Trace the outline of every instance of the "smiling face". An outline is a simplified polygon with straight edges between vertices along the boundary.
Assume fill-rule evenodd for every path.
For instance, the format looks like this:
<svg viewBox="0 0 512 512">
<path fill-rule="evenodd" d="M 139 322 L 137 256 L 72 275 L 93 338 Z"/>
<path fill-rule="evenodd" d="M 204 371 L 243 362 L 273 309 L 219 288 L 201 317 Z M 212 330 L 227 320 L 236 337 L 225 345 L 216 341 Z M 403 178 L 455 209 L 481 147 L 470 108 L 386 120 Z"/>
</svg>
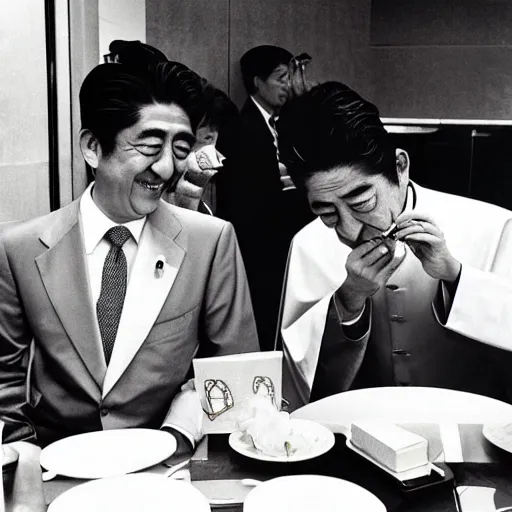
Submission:
<svg viewBox="0 0 512 512">
<path fill-rule="evenodd" d="M 271 73 L 265 81 L 260 77 L 255 77 L 255 81 L 256 91 L 254 95 L 256 98 L 269 113 L 277 112 L 284 104 L 288 100 L 289 84 L 289 73 L 288 66 L 284 64 L 280 64 Z"/>
<path fill-rule="evenodd" d="M 401 212 L 405 201 L 408 179 L 408 171 L 399 172 L 399 184 L 393 183 L 381 175 L 368 175 L 359 165 L 349 165 L 335 168 L 328 171 L 315 173 L 305 181 L 305 186 L 312 211 L 319 216 L 326 226 L 335 229 L 341 242 L 352 248 L 375 237 L 388 228 Z"/>
<path fill-rule="evenodd" d="M 105 214 L 115 222 L 122 223 L 138 219 L 153 212 L 157 207 L 165 185 L 169 181 L 174 184 L 185 170 L 185 161 L 194 142 L 194 138 L 189 118 L 185 111 L 175 104 L 152 104 L 141 107 L 139 121 L 118 133 L 113 151 L 107 155 L 102 154 L 100 143 L 94 144 L 94 152 L 96 175 L 93 197 L 95 202 Z"/>
</svg>

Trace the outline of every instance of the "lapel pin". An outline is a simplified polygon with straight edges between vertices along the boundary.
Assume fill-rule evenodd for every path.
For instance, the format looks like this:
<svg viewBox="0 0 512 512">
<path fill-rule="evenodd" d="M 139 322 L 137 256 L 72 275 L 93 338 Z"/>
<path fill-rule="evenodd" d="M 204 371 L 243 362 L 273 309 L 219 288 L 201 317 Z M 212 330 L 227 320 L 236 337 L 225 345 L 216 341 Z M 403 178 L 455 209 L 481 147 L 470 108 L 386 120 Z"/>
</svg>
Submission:
<svg viewBox="0 0 512 512">
<path fill-rule="evenodd" d="M 165 257 L 161 256 L 159 256 L 156 262 L 155 267 L 155 278 L 160 278 L 162 277 L 164 273 L 164 269 Z"/>
</svg>

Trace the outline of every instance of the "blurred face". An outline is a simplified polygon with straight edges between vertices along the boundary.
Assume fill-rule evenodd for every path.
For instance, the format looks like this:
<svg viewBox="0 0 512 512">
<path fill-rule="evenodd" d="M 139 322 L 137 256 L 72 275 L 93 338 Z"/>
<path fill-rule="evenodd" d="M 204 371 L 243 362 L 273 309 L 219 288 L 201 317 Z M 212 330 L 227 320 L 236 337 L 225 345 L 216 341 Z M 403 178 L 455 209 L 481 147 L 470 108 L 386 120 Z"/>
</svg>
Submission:
<svg viewBox="0 0 512 512">
<path fill-rule="evenodd" d="M 281 64 L 276 67 L 266 80 L 259 77 L 255 78 L 256 91 L 255 96 L 263 105 L 266 109 L 272 112 L 278 111 L 288 99 L 289 83 L 289 73 L 288 66 Z"/>
<path fill-rule="evenodd" d="M 375 237 L 388 228 L 402 211 L 406 196 L 408 177 L 406 172 L 399 175 L 399 184 L 392 183 L 382 175 L 367 175 L 359 166 L 343 166 L 315 174 L 306 181 L 305 185 L 310 206 L 313 212 L 320 217 L 326 226 L 335 229 L 341 242 L 352 248 Z"/>
<path fill-rule="evenodd" d="M 152 104 L 141 107 L 139 120 L 132 126 L 121 131 L 117 136 L 114 151 L 106 156 L 98 148 L 98 161 L 95 184 L 93 191 L 93 198 L 102 211 L 115 222 L 122 223 L 141 218 L 153 212 L 157 208 L 166 182 L 175 183 L 185 169 L 185 161 L 195 140 L 188 116 L 182 108 L 174 104 Z"/>
<path fill-rule="evenodd" d="M 196 141 L 194 146 L 194 150 L 197 150 L 207 145 L 214 145 L 215 147 L 218 137 L 218 131 L 214 127 L 207 125 L 200 125 L 196 131 Z"/>
</svg>

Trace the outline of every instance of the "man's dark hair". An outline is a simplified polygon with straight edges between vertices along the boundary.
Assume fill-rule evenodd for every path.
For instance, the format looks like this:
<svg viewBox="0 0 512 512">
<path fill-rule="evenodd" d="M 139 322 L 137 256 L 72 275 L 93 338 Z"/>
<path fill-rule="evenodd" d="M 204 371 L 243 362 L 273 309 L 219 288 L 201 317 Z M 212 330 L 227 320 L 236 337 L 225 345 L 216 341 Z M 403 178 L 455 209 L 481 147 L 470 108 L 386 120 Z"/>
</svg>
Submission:
<svg viewBox="0 0 512 512">
<path fill-rule="evenodd" d="M 238 148 L 238 141 L 240 125 L 240 115 L 238 109 L 231 99 L 222 91 L 218 89 L 204 79 L 202 79 L 204 98 L 204 107 L 205 113 L 204 117 L 201 121 L 200 125 L 211 127 L 217 131 L 218 135 L 216 147 L 220 153 L 227 158 L 230 158 Z"/>
<path fill-rule="evenodd" d="M 138 40 L 129 41 L 123 40 L 113 40 L 109 46 L 110 56 L 113 62 L 117 62 L 134 65 L 152 64 L 156 64 L 160 62 L 165 62 L 168 60 L 166 56 L 163 52 L 156 48 Z"/>
<path fill-rule="evenodd" d="M 90 130 L 100 142 L 103 151 L 107 156 L 114 149 L 116 138 L 119 132 L 135 124 L 139 119 L 141 108 L 155 103 L 176 104 L 186 112 L 190 119 L 191 127 L 194 132 L 204 114 L 203 105 L 203 94 L 199 76 L 183 64 L 172 62 L 162 62 L 154 65 L 136 66 L 120 63 L 100 64 L 86 76 L 80 91 L 81 128 Z"/>
<path fill-rule="evenodd" d="M 338 82 L 327 82 L 314 87 L 308 92 L 289 101 L 282 109 L 277 126 L 280 156 L 296 186 L 301 187 L 312 174 L 345 165 L 359 165 L 366 174 L 381 174 L 394 183 L 399 182 L 395 162 L 395 149 L 390 142 L 390 138 L 381 121 L 377 107 L 364 99 L 346 85 Z"/>
<path fill-rule="evenodd" d="M 255 91 L 254 78 L 259 77 L 263 80 L 267 80 L 271 73 L 281 64 L 288 65 L 293 57 L 291 53 L 285 49 L 280 47 L 269 45 L 261 45 L 253 48 L 245 53 L 240 60 L 241 70 L 244 84 L 248 94 L 253 94 Z"/>
</svg>

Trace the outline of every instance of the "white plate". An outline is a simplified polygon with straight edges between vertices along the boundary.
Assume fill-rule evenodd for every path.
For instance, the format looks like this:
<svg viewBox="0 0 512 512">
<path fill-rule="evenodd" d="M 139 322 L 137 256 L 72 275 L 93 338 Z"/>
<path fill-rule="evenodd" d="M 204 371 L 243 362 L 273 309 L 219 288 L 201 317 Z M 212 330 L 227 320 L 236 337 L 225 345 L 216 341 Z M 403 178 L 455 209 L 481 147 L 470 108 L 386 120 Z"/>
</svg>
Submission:
<svg viewBox="0 0 512 512">
<path fill-rule="evenodd" d="M 291 420 L 294 432 L 299 432 L 311 441 L 310 445 L 304 449 L 299 449 L 289 456 L 275 456 L 267 455 L 256 449 L 251 441 L 246 441 L 242 431 L 233 432 L 229 437 L 229 445 L 236 451 L 241 454 L 254 459 L 273 462 L 295 462 L 307 460 L 322 455 L 331 449 L 334 445 L 335 441 L 333 433 L 325 427 L 316 422 L 305 420 Z"/>
<path fill-rule="evenodd" d="M 127 474 L 147 468 L 165 460 L 175 452 L 177 444 L 175 438 L 170 433 L 158 430 L 135 429 L 106 430 L 82 434 L 62 439 L 48 446 L 41 451 L 40 464 L 48 471 L 64 476 L 85 479 L 96 479 Z"/>
<path fill-rule="evenodd" d="M 512 422 L 508 422 L 506 423 L 484 424 L 482 432 L 484 437 L 490 442 L 496 446 L 512 454 Z"/>
<path fill-rule="evenodd" d="M 210 507 L 207 499 L 202 493 L 188 483 L 178 481 L 158 475 L 141 473 L 91 481 L 77 486 L 63 493 L 50 504 L 47 512 L 139 512 L 143 511 L 152 512 L 210 512 Z"/>
<path fill-rule="evenodd" d="M 245 500 L 243 508 L 244 512 L 309 512 L 313 511 L 330 512 L 386 512 L 386 507 L 378 498 L 365 489 L 353 483 L 337 478 L 315 475 L 296 475 L 276 478 L 260 484 L 250 492 Z"/>
<path fill-rule="evenodd" d="M 470 393 L 438 388 L 414 387 L 382 387 L 349 391 L 330 396 L 304 406 L 291 414 L 292 418 L 309 419 L 322 423 L 335 433 L 348 434 L 351 423 L 363 420 L 380 420 L 398 424 L 415 423 L 434 423 L 438 424 L 451 422 L 461 424 L 479 424 L 512 422 L 512 405 L 490 398 Z"/>
</svg>

